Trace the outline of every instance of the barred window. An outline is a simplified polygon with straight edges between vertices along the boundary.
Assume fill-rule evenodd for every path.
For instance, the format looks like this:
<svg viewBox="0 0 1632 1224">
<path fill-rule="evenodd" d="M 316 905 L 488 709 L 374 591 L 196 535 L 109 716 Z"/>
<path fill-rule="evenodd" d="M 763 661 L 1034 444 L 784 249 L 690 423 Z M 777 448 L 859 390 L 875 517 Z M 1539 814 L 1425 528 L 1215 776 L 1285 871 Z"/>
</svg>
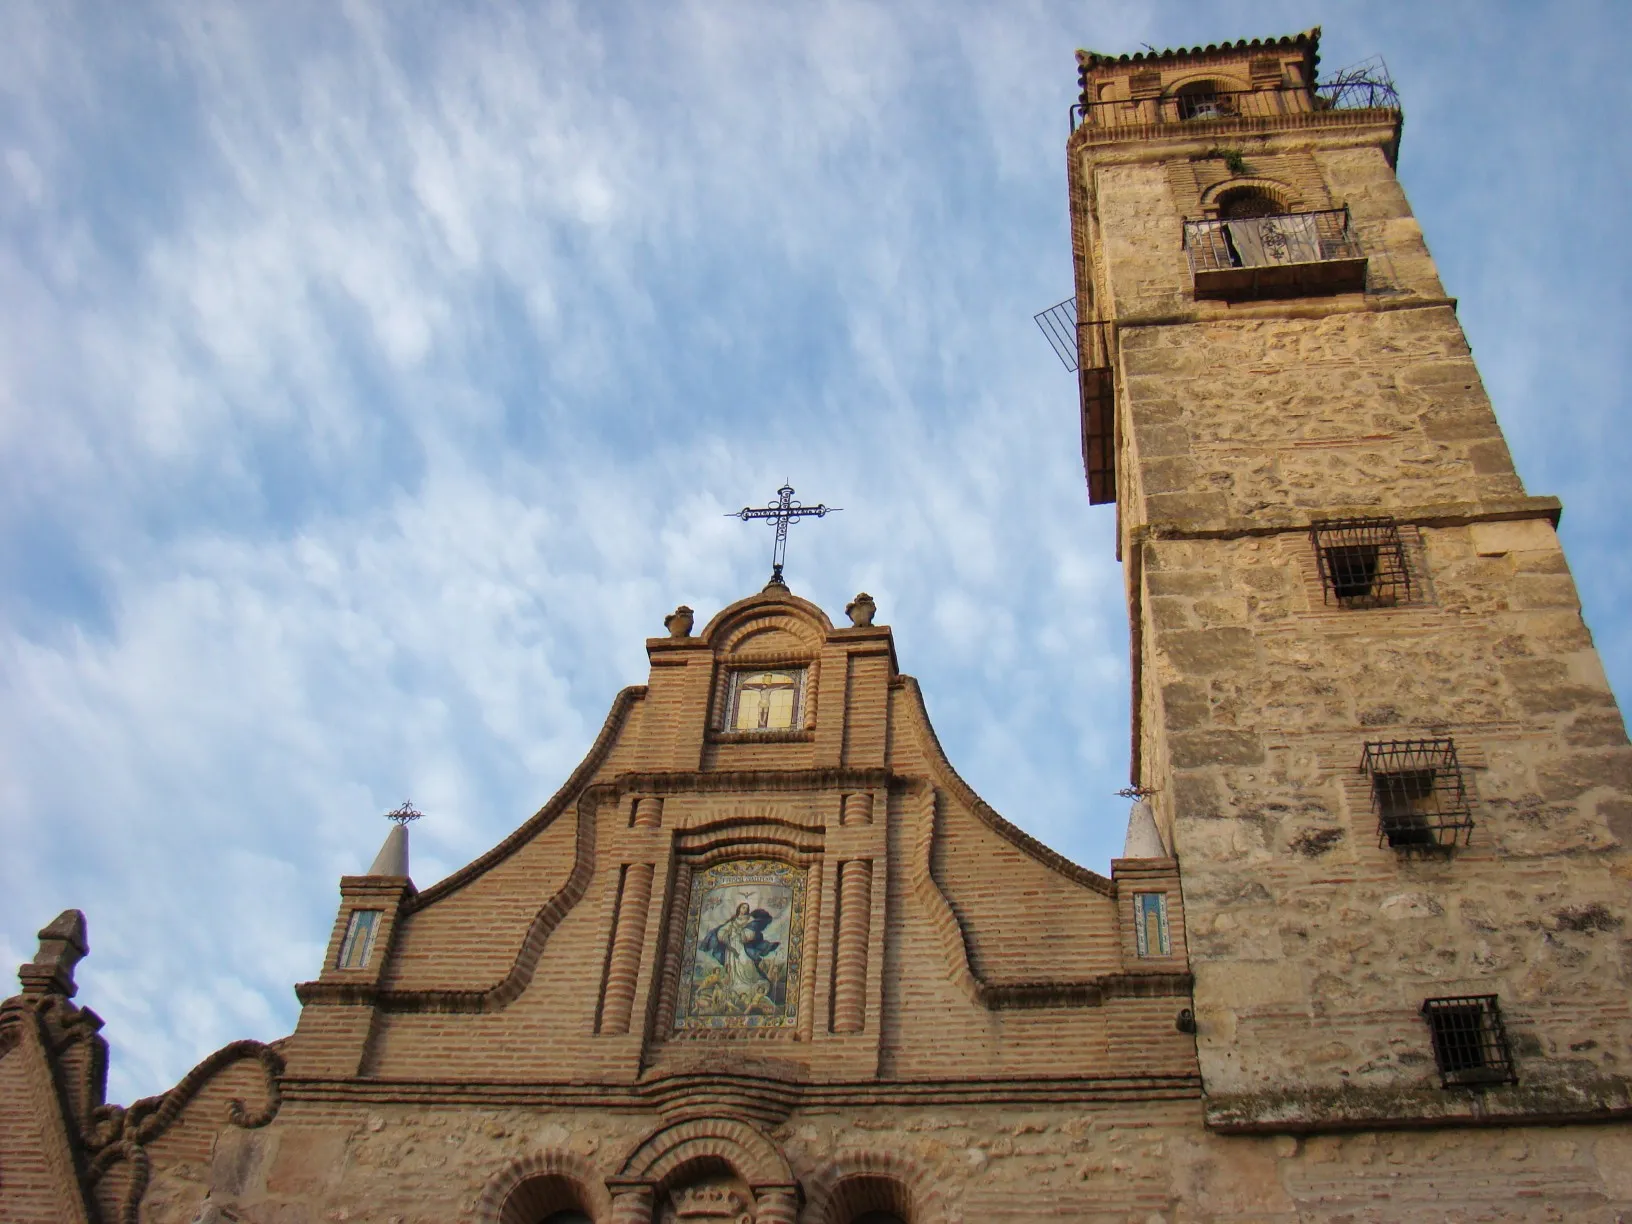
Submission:
<svg viewBox="0 0 1632 1224">
<path fill-rule="evenodd" d="M 1377 816 L 1379 845 L 1407 851 L 1449 850 L 1460 841 L 1466 845 L 1473 827 L 1469 795 L 1452 739 L 1426 739 L 1372 742 L 1365 745 L 1359 770 L 1370 777 L 1373 807 Z"/>
<path fill-rule="evenodd" d="M 1351 608 L 1373 608 L 1394 606 L 1412 602 L 1411 576 L 1398 525 L 1388 517 L 1318 520 L 1311 527 L 1326 603 Z"/>
<path fill-rule="evenodd" d="M 1502 1020 L 1497 995 L 1430 998 L 1423 1002 L 1421 1012 L 1429 1027 L 1435 1059 L 1444 1086 L 1472 1086 L 1518 1082 L 1511 1052 Z"/>
<path fill-rule="evenodd" d="M 352 912 L 337 962 L 337 969 L 361 969 L 367 966 L 383 910 L 363 909 Z"/>
</svg>

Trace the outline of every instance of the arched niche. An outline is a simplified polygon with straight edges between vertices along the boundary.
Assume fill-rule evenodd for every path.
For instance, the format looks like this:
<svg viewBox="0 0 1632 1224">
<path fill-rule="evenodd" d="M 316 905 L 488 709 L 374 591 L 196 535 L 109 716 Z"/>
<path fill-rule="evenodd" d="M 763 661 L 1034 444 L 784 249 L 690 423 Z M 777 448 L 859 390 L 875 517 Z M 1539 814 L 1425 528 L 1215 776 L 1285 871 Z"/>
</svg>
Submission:
<svg viewBox="0 0 1632 1224">
<path fill-rule="evenodd" d="M 776 1145 L 758 1129 L 745 1122 L 727 1118 L 697 1118 L 670 1123 L 648 1134 L 625 1158 L 615 1181 L 649 1183 L 659 1192 L 694 1177 L 730 1174 L 753 1186 L 793 1185 L 794 1179 L 789 1164 Z"/>
<path fill-rule="evenodd" d="M 1300 194 L 1286 184 L 1274 180 L 1255 177 L 1236 177 L 1211 186 L 1201 194 L 1201 203 L 1207 215 L 1224 220 L 1298 212 L 1303 208 Z"/>
<path fill-rule="evenodd" d="M 584 1159 L 570 1153 L 544 1152 L 517 1159 L 494 1176 L 484 1189 L 474 1218 L 482 1224 L 580 1224 L 611 1219 L 611 1199 L 598 1171 Z"/>
<path fill-rule="evenodd" d="M 864 1150 L 841 1153 L 806 1182 L 811 1202 L 803 1218 L 817 1224 L 960 1224 L 961 1214 L 944 1193 L 945 1180 L 901 1152 L 890 1150 Z"/>
<path fill-rule="evenodd" d="M 1245 87 L 1226 77 L 1213 75 L 1188 79 L 1175 84 L 1169 94 L 1179 120 L 1184 122 L 1203 121 L 1232 117 L 1239 112 L 1239 95 Z"/>
</svg>

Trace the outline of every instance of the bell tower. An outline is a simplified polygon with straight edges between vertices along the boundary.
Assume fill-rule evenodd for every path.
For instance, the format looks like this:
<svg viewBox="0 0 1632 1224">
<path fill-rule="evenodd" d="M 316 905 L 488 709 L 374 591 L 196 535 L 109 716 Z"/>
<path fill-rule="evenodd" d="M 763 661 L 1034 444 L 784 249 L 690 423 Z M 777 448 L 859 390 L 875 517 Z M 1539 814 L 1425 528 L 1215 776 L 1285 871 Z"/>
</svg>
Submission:
<svg viewBox="0 0 1632 1224">
<path fill-rule="evenodd" d="M 1632 754 L 1555 533 L 1561 504 L 1521 486 L 1457 318 L 1395 174 L 1402 111 L 1381 63 L 1320 82 L 1317 29 L 1296 36 L 1136 55 L 1079 54 L 1082 91 L 1068 147 L 1085 462 L 1091 501 L 1115 502 L 1133 640 L 1133 776 L 1181 873 L 1208 1126 L 1226 1132 L 1601 1118 L 1628 1112 Z"/>
</svg>

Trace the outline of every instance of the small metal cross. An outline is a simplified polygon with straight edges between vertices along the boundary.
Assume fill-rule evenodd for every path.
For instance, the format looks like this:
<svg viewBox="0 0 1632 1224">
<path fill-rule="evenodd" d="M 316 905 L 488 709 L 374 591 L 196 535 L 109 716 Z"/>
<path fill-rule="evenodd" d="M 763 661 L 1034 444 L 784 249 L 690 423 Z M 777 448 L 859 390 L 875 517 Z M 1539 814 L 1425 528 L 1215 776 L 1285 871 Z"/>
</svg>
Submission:
<svg viewBox="0 0 1632 1224">
<path fill-rule="evenodd" d="M 401 806 L 385 814 L 385 818 L 400 825 L 404 825 L 418 819 L 422 818 L 424 814 L 414 809 L 410 801 L 405 800 Z"/>
<path fill-rule="evenodd" d="M 726 517 L 736 517 L 746 522 L 757 519 L 772 521 L 776 528 L 771 584 L 783 584 L 783 571 L 789 523 L 803 517 L 820 517 L 843 508 L 819 505 L 812 507 L 805 506 L 791 499 L 795 489 L 785 483 L 778 491 L 778 500 L 770 502 L 763 508 L 744 507 L 740 512 L 729 513 Z"/>
</svg>

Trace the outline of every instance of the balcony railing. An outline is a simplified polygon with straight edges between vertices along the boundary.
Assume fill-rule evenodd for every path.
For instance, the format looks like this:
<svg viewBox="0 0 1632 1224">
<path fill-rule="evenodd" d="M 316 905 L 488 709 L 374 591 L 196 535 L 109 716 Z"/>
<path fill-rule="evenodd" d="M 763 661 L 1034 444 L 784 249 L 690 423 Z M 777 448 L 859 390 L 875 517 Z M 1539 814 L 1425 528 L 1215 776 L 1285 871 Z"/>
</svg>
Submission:
<svg viewBox="0 0 1632 1224">
<path fill-rule="evenodd" d="M 1374 109 L 1399 111 L 1399 96 L 1391 84 L 1376 80 L 1340 80 L 1312 87 L 1284 86 L 1245 90 L 1224 90 L 1083 101 L 1072 107 L 1073 129 L 1086 125 L 1109 128 L 1149 124 L 1194 124 L 1199 127 L 1222 120 L 1272 118 L 1329 111 Z"/>
<path fill-rule="evenodd" d="M 1364 291 L 1367 261 L 1353 237 L 1347 208 L 1244 218 L 1185 221 L 1184 246 L 1189 257 L 1196 297 L 1233 300 Z"/>
</svg>

